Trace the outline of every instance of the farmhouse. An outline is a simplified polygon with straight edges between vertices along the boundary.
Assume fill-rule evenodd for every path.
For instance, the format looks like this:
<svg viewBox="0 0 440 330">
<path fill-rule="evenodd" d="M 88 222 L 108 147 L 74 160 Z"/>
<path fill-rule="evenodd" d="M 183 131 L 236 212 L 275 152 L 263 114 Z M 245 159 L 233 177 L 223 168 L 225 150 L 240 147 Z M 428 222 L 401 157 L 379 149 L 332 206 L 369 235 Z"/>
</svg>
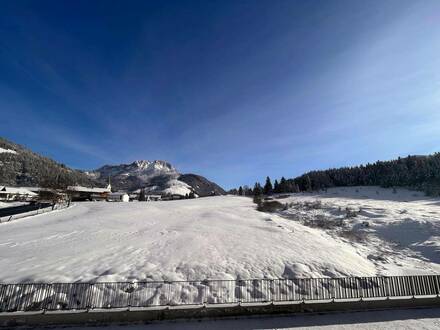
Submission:
<svg viewBox="0 0 440 330">
<path fill-rule="evenodd" d="M 177 200 L 184 199 L 185 197 L 185 196 L 178 194 L 171 194 L 163 196 L 162 196 L 161 200 Z"/>
<path fill-rule="evenodd" d="M 149 194 L 144 190 L 146 189 L 139 189 L 135 191 L 133 191 L 130 195 L 130 200 L 149 201 L 158 201 L 163 199 L 163 196 L 159 194 Z"/>
<path fill-rule="evenodd" d="M 70 197 L 72 201 L 87 201 L 106 200 L 108 196 L 111 192 L 111 187 L 109 184 L 106 188 L 93 188 L 78 186 L 68 186 L 66 192 Z"/>
<path fill-rule="evenodd" d="M 157 201 L 161 200 L 162 196 L 160 195 L 146 195 L 146 201 Z"/>
<path fill-rule="evenodd" d="M 0 186 L 0 200 L 7 201 L 16 201 L 20 200 L 23 201 L 27 201 L 35 198 L 39 195 L 38 194 L 29 190 L 25 188 L 17 187 L 12 187 Z"/>
<path fill-rule="evenodd" d="M 129 202 L 130 199 L 128 194 L 124 192 L 115 192 L 113 193 L 109 193 L 107 196 L 107 201 L 120 202 Z"/>
</svg>

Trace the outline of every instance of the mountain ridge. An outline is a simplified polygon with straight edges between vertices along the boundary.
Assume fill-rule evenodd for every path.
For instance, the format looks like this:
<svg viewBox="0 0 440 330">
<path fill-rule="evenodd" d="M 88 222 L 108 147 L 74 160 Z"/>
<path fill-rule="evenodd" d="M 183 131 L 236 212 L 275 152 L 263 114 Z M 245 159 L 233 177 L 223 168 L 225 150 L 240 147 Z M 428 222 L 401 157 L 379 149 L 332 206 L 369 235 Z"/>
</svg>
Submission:
<svg viewBox="0 0 440 330">
<path fill-rule="evenodd" d="M 183 195 L 189 194 L 192 192 L 199 196 L 222 195 L 227 193 L 221 187 L 202 176 L 194 174 L 181 174 L 171 163 L 161 160 L 136 160 L 127 164 L 109 165 L 105 165 L 95 170 L 87 172 L 89 176 L 97 180 L 103 184 L 109 181 L 115 190 L 136 191 L 140 189 L 144 189 L 149 193 L 171 194 L 175 193 Z"/>
<path fill-rule="evenodd" d="M 80 185 L 92 187 L 106 187 L 109 179 L 114 190 L 134 191 L 144 189 L 150 193 L 165 194 L 176 194 L 185 195 L 193 192 L 199 196 L 222 195 L 226 193 L 221 187 L 205 178 L 195 174 L 182 174 L 169 162 L 162 160 L 136 160 L 127 164 L 110 165 L 106 164 L 94 170 L 84 171 L 70 168 L 63 164 L 34 152 L 28 148 L 0 137 L 0 185 L 19 186 L 38 186 L 64 189 L 70 185 Z"/>
</svg>

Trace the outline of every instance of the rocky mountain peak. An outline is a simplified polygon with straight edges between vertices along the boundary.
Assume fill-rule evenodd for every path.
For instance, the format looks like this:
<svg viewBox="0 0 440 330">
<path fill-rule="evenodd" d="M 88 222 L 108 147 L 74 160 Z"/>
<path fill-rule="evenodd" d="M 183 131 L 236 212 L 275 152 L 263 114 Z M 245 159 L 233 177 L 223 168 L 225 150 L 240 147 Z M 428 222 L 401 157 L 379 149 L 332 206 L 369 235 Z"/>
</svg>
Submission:
<svg viewBox="0 0 440 330">
<path fill-rule="evenodd" d="M 165 161 L 159 160 L 150 161 L 148 160 L 135 160 L 131 165 L 141 170 L 156 170 L 163 171 L 161 170 L 177 172 L 175 168 L 169 163 Z"/>
</svg>

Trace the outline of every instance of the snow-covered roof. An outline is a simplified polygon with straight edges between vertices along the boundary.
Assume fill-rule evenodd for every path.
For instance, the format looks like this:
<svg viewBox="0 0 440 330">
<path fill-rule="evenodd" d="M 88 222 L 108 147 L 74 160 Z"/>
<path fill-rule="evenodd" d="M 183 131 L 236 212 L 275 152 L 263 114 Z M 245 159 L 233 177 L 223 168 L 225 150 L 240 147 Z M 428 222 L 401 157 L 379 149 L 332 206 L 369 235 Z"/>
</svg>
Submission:
<svg viewBox="0 0 440 330">
<path fill-rule="evenodd" d="M 114 192 L 112 193 L 111 193 L 107 196 L 111 197 L 115 197 L 119 196 L 128 195 L 128 193 L 124 192 Z"/>
<path fill-rule="evenodd" d="M 0 193 L 14 194 L 23 195 L 33 196 L 37 196 L 37 194 L 33 192 L 26 188 L 18 187 L 12 187 L 0 186 Z"/>
<path fill-rule="evenodd" d="M 84 192 L 97 193 L 101 193 L 110 192 L 110 189 L 106 188 L 100 188 L 94 187 L 94 188 L 79 186 L 68 186 L 67 189 L 69 191 Z"/>
<path fill-rule="evenodd" d="M 49 190 L 53 190 L 49 188 L 35 187 L 21 187 L 22 189 L 26 189 L 31 191 L 34 192 L 44 191 Z"/>
</svg>

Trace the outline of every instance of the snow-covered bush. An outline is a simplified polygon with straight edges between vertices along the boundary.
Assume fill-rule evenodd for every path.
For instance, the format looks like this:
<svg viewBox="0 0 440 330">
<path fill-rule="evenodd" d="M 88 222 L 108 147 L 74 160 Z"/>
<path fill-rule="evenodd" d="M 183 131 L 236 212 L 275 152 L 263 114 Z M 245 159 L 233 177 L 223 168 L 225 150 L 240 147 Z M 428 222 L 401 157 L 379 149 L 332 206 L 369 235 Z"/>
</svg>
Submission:
<svg viewBox="0 0 440 330">
<path fill-rule="evenodd" d="M 257 210 L 263 212 L 274 212 L 282 210 L 285 208 L 285 204 L 283 204 L 277 201 L 263 201 L 259 203 L 257 207 Z"/>
</svg>

